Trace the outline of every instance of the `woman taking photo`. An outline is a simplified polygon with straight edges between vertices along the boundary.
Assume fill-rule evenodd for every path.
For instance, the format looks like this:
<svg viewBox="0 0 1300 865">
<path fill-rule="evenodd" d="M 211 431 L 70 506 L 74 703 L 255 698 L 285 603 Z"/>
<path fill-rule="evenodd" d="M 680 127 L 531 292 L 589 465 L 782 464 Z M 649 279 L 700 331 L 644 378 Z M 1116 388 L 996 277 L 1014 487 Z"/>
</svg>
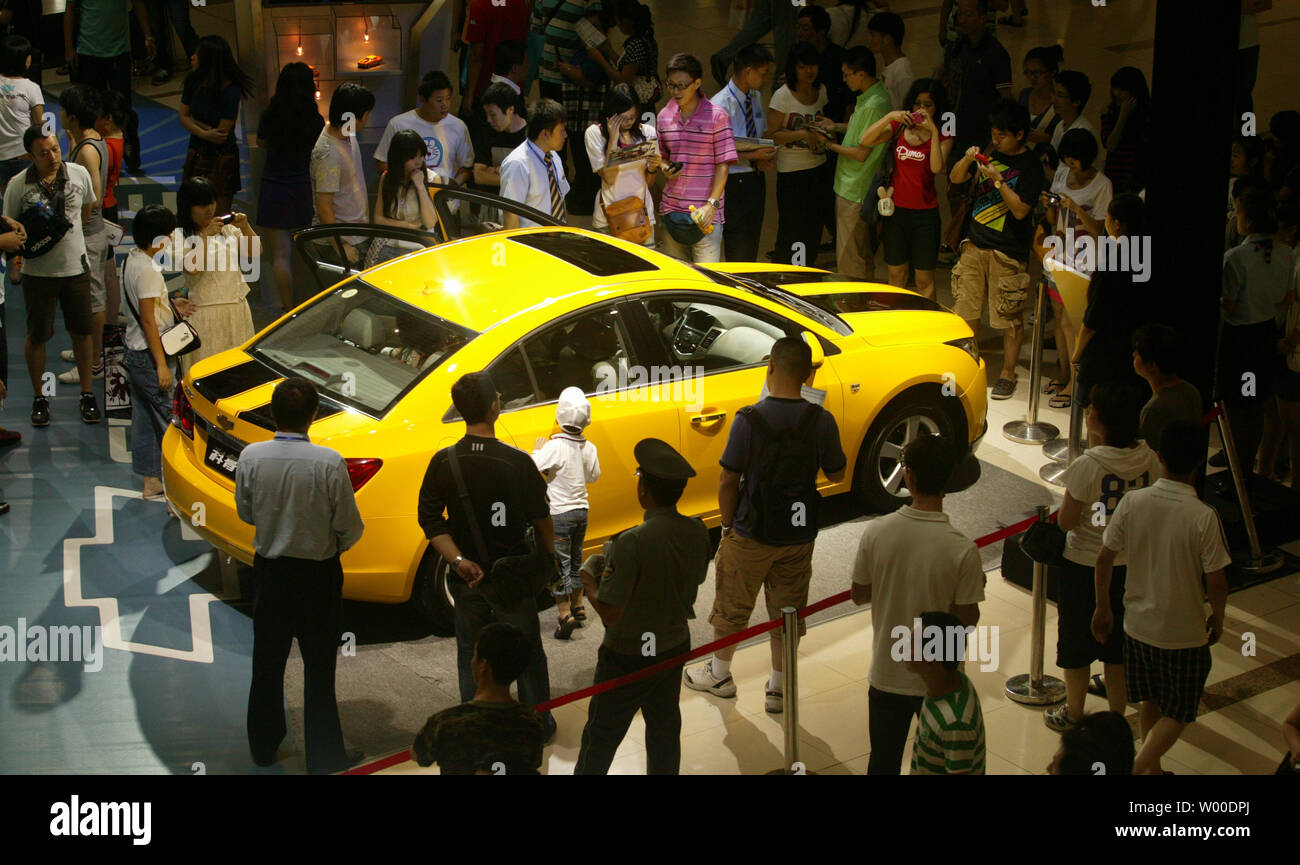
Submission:
<svg viewBox="0 0 1300 865">
<path fill-rule="evenodd" d="M 1116 193 L 1138 193 L 1145 189 L 1148 180 L 1149 152 L 1150 94 L 1144 74 L 1137 67 L 1125 66 L 1116 71 L 1110 80 L 1111 102 L 1102 113 L 1100 131 L 1107 152 L 1103 171 L 1111 181 Z"/>
<path fill-rule="evenodd" d="M 292 232 L 310 226 L 314 212 L 309 166 L 311 152 L 324 124 L 315 99 L 314 75 L 307 63 L 295 62 L 286 65 L 279 75 L 274 95 L 259 120 L 255 144 L 266 150 L 257 208 L 258 223 L 269 242 L 274 276 L 281 306 L 286 311 L 294 307 L 292 265 Z"/>
<path fill-rule="evenodd" d="M 621 160 L 614 158 L 622 151 L 657 139 L 656 129 L 651 125 L 639 123 L 640 106 L 630 86 L 621 82 L 609 88 L 603 101 L 602 112 L 604 122 L 594 122 L 585 130 L 585 148 L 593 169 L 600 178 L 601 184 L 592 219 L 593 230 L 607 233 L 654 248 L 654 204 L 651 193 L 652 180 L 661 160 L 656 151 L 647 158 Z M 627 214 L 636 215 L 636 201 L 643 204 L 648 235 L 639 218 L 633 218 Z M 614 211 L 613 227 L 607 209 Z M 620 226 L 626 224 L 633 226 L 620 232 Z"/>
<path fill-rule="evenodd" d="M 1031 120 L 1026 142 L 1029 146 L 1049 142 L 1060 119 L 1054 110 L 1055 79 L 1063 59 L 1063 49 L 1058 45 L 1034 47 L 1026 55 L 1023 66 L 1023 72 L 1030 85 L 1018 94 L 1018 102 L 1028 108 Z"/>
<path fill-rule="evenodd" d="M 255 333 L 247 298 L 248 288 L 240 267 L 241 261 L 254 261 L 260 256 L 260 240 L 243 213 L 226 214 L 218 219 L 215 190 L 205 178 L 191 178 L 182 183 L 178 193 L 178 220 L 187 248 L 173 252 L 185 268 L 188 299 L 195 307 L 188 319 L 201 338 L 201 347 L 180 358 L 182 375 L 186 374 L 194 363 L 244 343 Z"/>
<path fill-rule="evenodd" d="M 229 212 L 234 195 L 241 190 L 238 146 L 233 133 L 241 102 L 251 94 L 252 79 L 238 67 L 228 42 L 220 36 L 211 35 L 200 38 L 192 63 L 194 69 L 185 79 L 179 112 L 181 125 L 192 134 L 183 172 L 183 181 L 203 176 L 210 181 L 216 200 L 216 209 L 223 214 Z M 183 211 L 179 216 L 182 225 L 186 218 Z"/>
<path fill-rule="evenodd" d="M 893 214 L 883 219 L 883 243 L 890 284 L 899 287 L 906 286 L 910 266 L 915 272 L 917 292 L 928 298 L 935 298 L 934 276 L 941 239 L 941 221 L 934 177 L 944 172 L 953 138 L 941 134 L 934 121 L 948 112 L 946 94 L 940 81 L 922 78 L 913 82 L 905 101 L 912 109 L 894 111 L 884 116 L 865 132 L 863 142 L 872 146 L 893 141 L 892 149 L 883 158 L 893 160 L 892 190 Z"/>
<path fill-rule="evenodd" d="M 774 261 L 791 262 L 797 249 L 804 250 L 804 264 L 813 265 L 819 248 L 824 215 L 832 205 L 831 192 L 826 187 L 823 166 L 827 158 L 824 151 L 825 138 L 812 125 L 828 101 L 827 87 L 815 84 L 819 74 L 820 58 L 815 48 L 806 43 L 797 43 L 790 48 L 785 71 L 785 83 L 773 95 L 767 110 L 770 137 L 776 146 L 778 225 Z"/>
<path fill-rule="evenodd" d="M 395 134 L 390 142 L 388 168 L 379 179 L 379 191 L 373 213 L 375 223 L 431 232 L 437 225 L 437 216 L 427 186 L 432 180 L 426 166 L 427 146 L 422 136 L 414 130 L 404 130 Z M 424 247 L 412 242 L 374 238 L 365 261 L 367 267 Z"/>
</svg>

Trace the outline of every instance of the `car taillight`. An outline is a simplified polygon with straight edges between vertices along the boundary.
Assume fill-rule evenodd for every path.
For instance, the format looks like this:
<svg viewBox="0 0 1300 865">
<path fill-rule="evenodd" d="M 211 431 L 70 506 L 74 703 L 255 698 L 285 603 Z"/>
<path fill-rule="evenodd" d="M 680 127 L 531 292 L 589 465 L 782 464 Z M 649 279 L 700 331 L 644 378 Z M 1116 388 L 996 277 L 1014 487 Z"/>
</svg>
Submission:
<svg viewBox="0 0 1300 865">
<path fill-rule="evenodd" d="M 172 404 L 173 414 L 172 423 L 183 431 L 188 437 L 193 438 L 194 430 L 194 415 L 192 407 L 181 382 L 177 381 L 174 388 Z"/>
<path fill-rule="evenodd" d="M 382 460 L 375 458 L 349 458 L 345 460 L 354 493 L 356 492 L 376 474 L 382 465 Z"/>
</svg>

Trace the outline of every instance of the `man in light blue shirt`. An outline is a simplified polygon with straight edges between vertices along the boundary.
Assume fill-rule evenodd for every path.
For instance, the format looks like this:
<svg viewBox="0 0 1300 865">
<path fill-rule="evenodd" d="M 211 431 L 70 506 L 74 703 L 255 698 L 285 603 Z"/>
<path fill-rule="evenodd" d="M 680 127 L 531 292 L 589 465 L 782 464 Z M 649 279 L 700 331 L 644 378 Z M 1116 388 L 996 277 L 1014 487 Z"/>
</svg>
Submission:
<svg viewBox="0 0 1300 865">
<path fill-rule="evenodd" d="M 723 227 L 724 254 L 727 261 L 753 262 L 757 259 L 766 201 L 765 171 L 774 167 L 776 148 L 746 148 L 741 146 L 741 140 L 767 137 L 767 122 L 760 95 L 770 80 L 774 67 L 771 53 L 763 45 L 753 44 L 742 49 L 736 54 L 733 76 L 724 88 L 712 97 L 712 102 L 729 116 L 737 146 L 738 162 L 730 167 L 725 190 L 727 217 Z"/>
<path fill-rule="evenodd" d="M 250 444 L 240 453 L 236 473 L 235 501 L 239 518 L 255 527 L 253 581 L 255 591 L 253 667 L 247 721 L 251 757 L 259 767 L 276 762 L 276 752 L 287 731 L 284 713 L 283 677 L 293 639 L 297 637 L 304 665 L 306 767 L 313 775 L 340 771 L 359 761 L 361 752 L 345 752 L 335 694 L 335 665 L 342 624 L 342 569 L 339 555 L 360 540 L 364 527 L 354 497 L 354 488 L 345 461 L 335 450 L 311 444 L 306 435 L 320 402 L 314 387 L 305 378 L 291 377 L 276 385 L 270 407 L 278 429 L 273 441 Z"/>
<path fill-rule="evenodd" d="M 565 199 L 570 187 L 565 176 L 561 152 L 567 137 L 564 108 L 554 100 L 540 99 L 534 107 L 528 119 L 527 139 L 510 153 L 500 164 L 501 196 L 549 214 L 562 223 L 567 223 Z M 507 211 L 504 215 L 504 228 L 537 227 L 537 223 Z"/>
</svg>

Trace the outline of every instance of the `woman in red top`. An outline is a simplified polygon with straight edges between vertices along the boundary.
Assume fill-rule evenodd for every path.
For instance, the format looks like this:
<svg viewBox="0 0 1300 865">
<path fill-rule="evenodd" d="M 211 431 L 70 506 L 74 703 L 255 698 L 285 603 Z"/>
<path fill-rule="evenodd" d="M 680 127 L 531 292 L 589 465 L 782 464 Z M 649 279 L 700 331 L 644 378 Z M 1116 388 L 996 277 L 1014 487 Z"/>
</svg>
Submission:
<svg viewBox="0 0 1300 865">
<path fill-rule="evenodd" d="M 932 299 L 935 295 L 934 277 L 941 237 L 941 222 L 934 177 L 944 172 L 953 137 L 941 134 L 934 120 L 948 111 L 946 94 L 941 83 L 933 79 L 922 78 L 914 82 L 905 100 L 912 110 L 891 111 L 866 130 L 861 143 L 870 146 L 892 142 L 892 151 L 884 157 L 893 160 L 892 215 L 883 219 L 883 243 L 890 284 L 901 287 L 906 285 L 910 266 L 915 272 L 917 292 Z M 921 116 L 920 123 L 912 117 L 915 112 Z"/>
<path fill-rule="evenodd" d="M 116 196 L 123 158 L 124 146 L 124 130 L 128 125 L 131 109 L 124 96 L 116 91 L 109 90 L 101 92 L 103 113 L 96 124 L 96 129 L 103 137 L 109 153 L 109 163 L 107 180 L 104 190 L 103 217 L 114 222 L 118 221 L 118 206 Z"/>
</svg>

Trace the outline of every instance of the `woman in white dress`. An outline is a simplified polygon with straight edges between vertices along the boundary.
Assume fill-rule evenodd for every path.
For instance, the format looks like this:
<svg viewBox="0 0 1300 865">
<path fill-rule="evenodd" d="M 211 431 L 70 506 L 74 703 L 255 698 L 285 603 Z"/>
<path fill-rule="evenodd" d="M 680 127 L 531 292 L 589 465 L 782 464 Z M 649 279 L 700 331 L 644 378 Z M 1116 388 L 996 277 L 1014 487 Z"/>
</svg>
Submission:
<svg viewBox="0 0 1300 865">
<path fill-rule="evenodd" d="M 601 187 L 593 214 L 592 229 L 618 236 L 611 228 L 607 209 L 613 207 L 616 213 L 633 208 L 633 199 L 640 200 L 644 209 L 644 226 L 640 231 L 626 232 L 624 238 L 654 248 L 655 206 L 651 191 L 651 181 L 660 164 L 657 149 L 644 158 L 619 159 L 620 152 L 658 140 L 654 125 L 638 123 L 639 103 L 629 84 L 619 83 L 608 88 L 603 102 L 601 114 L 603 120 L 592 123 L 585 131 L 584 142 L 592 167 L 601 180 Z"/>
<path fill-rule="evenodd" d="M 243 344 L 255 334 L 247 298 L 248 290 L 241 264 L 260 260 L 260 240 L 243 213 L 216 215 L 216 199 L 213 188 L 205 178 L 195 177 L 183 182 L 178 193 L 178 220 L 184 239 L 182 249 L 175 251 L 185 270 L 188 298 L 195 308 L 188 320 L 200 337 L 200 348 L 180 358 L 183 377 L 197 361 Z"/>
</svg>

